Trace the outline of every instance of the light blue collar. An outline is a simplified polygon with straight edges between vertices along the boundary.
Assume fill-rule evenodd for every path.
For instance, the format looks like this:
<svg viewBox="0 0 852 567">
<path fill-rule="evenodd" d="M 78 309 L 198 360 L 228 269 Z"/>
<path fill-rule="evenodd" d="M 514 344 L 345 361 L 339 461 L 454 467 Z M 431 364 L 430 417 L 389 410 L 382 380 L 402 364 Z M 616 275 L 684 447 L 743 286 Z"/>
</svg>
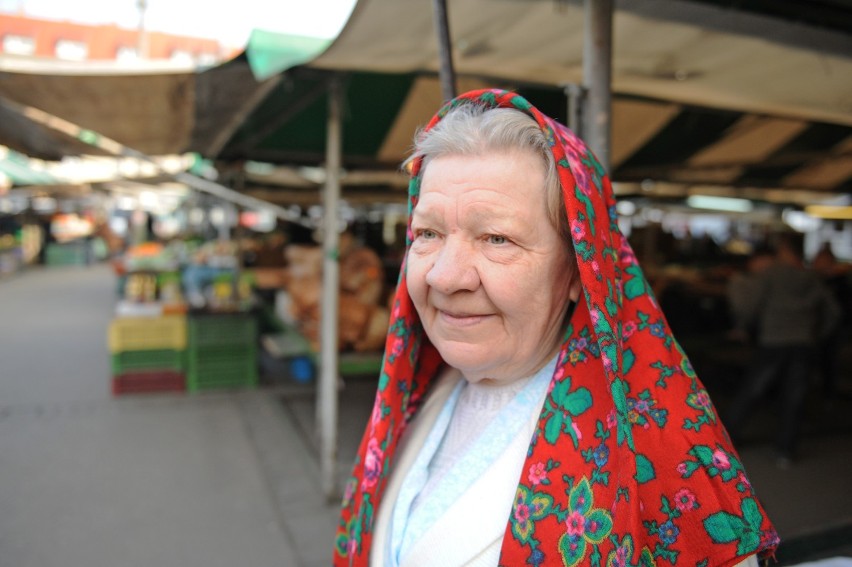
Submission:
<svg viewBox="0 0 852 567">
<path fill-rule="evenodd" d="M 430 465 L 443 440 L 462 391 L 467 382 L 463 379 L 458 383 L 444 404 L 418 455 L 404 479 L 391 516 L 391 520 L 388 556 L 392 567 L 396 567 L 411 548 L 434 524 L 443 514 L 506 449 L 528 421 L 533 412 L 537 412 L 555 370 L 558 354 L 533 376 L 508 404 L 503 407 L 429 495 L 428 500 L 422 502 L 412 511 L 412 504 L 428 481 Z"/>
</svg>

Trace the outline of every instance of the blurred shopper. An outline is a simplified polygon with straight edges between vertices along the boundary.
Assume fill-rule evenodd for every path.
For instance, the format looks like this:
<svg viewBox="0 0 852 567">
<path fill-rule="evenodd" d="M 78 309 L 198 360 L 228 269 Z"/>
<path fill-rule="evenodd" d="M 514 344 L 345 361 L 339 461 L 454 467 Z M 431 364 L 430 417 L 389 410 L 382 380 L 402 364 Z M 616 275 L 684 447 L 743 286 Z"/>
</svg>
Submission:
<svg viewBox="0 0 852 567">
<path fill-rule="evenodd" d="M 280 268 L 286 266 L 285 255 L 285 248 L 288 240 L 282 231 L 276 230 L 265 236 L 255 253 L 253 267 L 268 268 Z"/>
<path fill-rule="evenodd" d="M 238 246 L 234 241 L 224 240 L 215 240 L 202 245 L 193 256 L 191 262 L 183 269 L 182 280 L 187 299 L 192 307 L 198 309 L 206 306 L 211 298 L 211 294 L 208 289 L 217 277 L 229 274 L 235 274 L 238 267 Z"/>
<path fill-rule="evenodd" d="M 734 438 L 739 436 L 756 403 L 763 401 L 774 386 L 778 387 L 781 405 L 781 423 L 776 436 L 777 464 L 783 468 L 791 465 L 794 457 L 804 404 L 818 347 L 838 323 L 838 305 L 817 274 L 805 268 L 802 259 L 801 239 L 793 235 L 784 235 L 778 242 L 773 262 L 761 272 L 754 285 L 753 300 L 749 305 L 742 304 L 743 320 L 747 326 L 755 325 L 757 347 L 753 363 L 744 385 L 732 404 L 726 423 Z"/>
<path fill-rule="evenodd" d="M 761 275 L 773 262 L 774 256 L 771 250 L 767 248 L 758 248 L 746 259 L 744 270 L 734 273 L 728 281 L 726 292 L 732 323 L 730 338 L 742 342 L 754 342 L 756 335 L 756 327 L 753 320 L 753 306 L 757 305 L 761 286 Z"/>
<path fill-rule="evenodd" d="M 812 268 L 820 277 L 839 305 L 840 313 L 840 319 L 838 323 L 826 338 L 819 346 L 819 370 L 823 398 L 832 399 L 837 395 L 837 382 L 840 369 L 839 363 L 841 350 L 848 340 L 852 315 L 852 287 L 850 283 L 848 271 L 842 268 L 835 256 L 829 243 L 826 243 L 813 259 Z"/>
</svg>

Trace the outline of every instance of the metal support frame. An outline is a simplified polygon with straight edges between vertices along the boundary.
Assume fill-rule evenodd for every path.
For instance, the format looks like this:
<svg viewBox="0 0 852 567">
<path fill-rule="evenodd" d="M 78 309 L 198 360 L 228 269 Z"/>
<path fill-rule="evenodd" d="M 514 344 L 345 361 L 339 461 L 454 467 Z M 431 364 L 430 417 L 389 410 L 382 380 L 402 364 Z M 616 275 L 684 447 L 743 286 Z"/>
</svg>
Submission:
<svg viewBox="0 0 852 567">
<path fill-rule="evenodd" d="M 327 500 L 332 501 L 337 493 L 337 448 L 338 400 L 337 396 L 338 370 L 338 354 L 337 350 L 339 297 L 339 251 L 338 212 L 340 196 L 341 157 L 342 151 L 342 129 L 341 125 L 342 89 L 338 78 L 333 78 L 329 84 L 326 159 L 326 182 L 323 197 L 324 218 L 322 299 L 321 306 L 320 374 L 317 386 L 317 423 L 320 441 L 320 463 L 321 485 Z"/>
<path fill-rule="evenodd" d="M 299 215 L 288 209 L 244 194 L 220 184 L 186 172 L 171 173 L 164 170 L 154 158 L 144 153 L 124 145 L 114 140 L 32 106 L 21 104 L 0 96 L 0 105 L 38 124 L 99 149 L 111 156 L 131 157 L 154 165 L 158 171 L 192 188 L 247 208 L 270 211 L 280 219 L 293 222 L 301 223 Z"/>
<path fill-rule="evenodd" d="M 571 83 L 564 86 L 564 90 L 567 100 L 567 125 L 578 137 L 583 138 L 583 107 L 587 93 L 585 88 L 581 85 Z"/>
<path fill-rule="evenodd" d="M 612 40 L 613 0 L 585 0 L 584 18 L 584 29 L 583 69 L 584 85 L 589 93 L 583 113 L 583 125 L 582 132 L 583 138 L 593 151 L 605 169 L 609 172 L 610 160 L 611 111 Z"/>
<path fill-rule="evenodd" d="M 443 98 L 446 102 L 456 97 L 456 80 L 452 54 L 452 44 L 450 36 L 448 16 L 446 4 L 446 0 L 433 0 L 433 4 L 434 22 L 438 38 L 440 66 L 439 71 Z"/>
</svg>

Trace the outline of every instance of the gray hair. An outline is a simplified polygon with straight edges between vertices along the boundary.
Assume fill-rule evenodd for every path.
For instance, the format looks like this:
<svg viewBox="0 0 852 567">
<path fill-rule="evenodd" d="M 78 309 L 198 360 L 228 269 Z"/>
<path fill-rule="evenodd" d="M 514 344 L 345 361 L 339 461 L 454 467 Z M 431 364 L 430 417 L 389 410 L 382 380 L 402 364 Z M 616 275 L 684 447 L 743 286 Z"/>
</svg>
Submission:
<svg viewBox="0 0 852 567">
<path fill-rule="evenodd" d="M 546 136 L 534 119 L 521 111 L 509 108 L 490 108 L 476 104 L 462 104 L 450 110 L 431 130 L 418 132 L 415 138 L 414 150 L 405 165 L 422 156 L 421 177 L 431 159 L 448 155 L 476 155 L 495 150 L 525 150 L 541 157 L 545 170 L 545 183 L 546 205 L 549 220 L 560 236 L 571 242 L 570 233 L 560 184 L 553 155 Z"/>
</svg>

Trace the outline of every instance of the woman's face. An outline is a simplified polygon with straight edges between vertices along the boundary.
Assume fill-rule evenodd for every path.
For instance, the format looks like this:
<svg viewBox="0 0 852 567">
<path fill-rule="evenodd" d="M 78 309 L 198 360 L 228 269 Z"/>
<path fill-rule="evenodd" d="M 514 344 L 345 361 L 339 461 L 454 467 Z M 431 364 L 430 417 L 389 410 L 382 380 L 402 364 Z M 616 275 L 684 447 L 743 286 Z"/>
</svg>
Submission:
<svg viewBox="0 0 852 567">
<path fill-rule="evenodd" d="M 450 155 L 431 159 L 422 176 L 420 199 L 412 215 L 413 243 L 407 256 L 407 288 L 429 337 L 447 363 L 459 369 L 469 381 L 493 380 L 506 382 L 531 375 L 548 361 L 558 347 L 563 319 L 569 301 L 578 299 L 580 285 L 574 258 L 547 218 L 545 201 L 545 173 L 541 158 L 528 151 L 502 151 L 470 156 Z"/>
</svg>

